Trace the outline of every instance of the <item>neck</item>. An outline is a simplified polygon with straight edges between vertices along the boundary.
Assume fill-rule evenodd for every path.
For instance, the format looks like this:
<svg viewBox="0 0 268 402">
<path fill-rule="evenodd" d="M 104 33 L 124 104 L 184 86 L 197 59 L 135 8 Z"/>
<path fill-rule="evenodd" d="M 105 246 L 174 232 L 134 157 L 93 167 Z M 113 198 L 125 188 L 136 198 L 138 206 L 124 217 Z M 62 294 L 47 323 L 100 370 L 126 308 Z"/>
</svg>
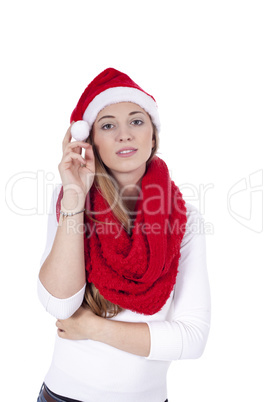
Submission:
<svg viewBox="0 0 268 402">
<path fill-rule="evenodd" d="M 117 174 L 113 171 L 113 175 L 117 182 L 118 183 L 120 195 L 125 205 L 130 211 L 134 210 L 137 200 L 140 194 L 141 188 L 141 184 L 146 168 L 146 166 L 138 172 L 135 171 L 134 173 L 130 172 Z"/>
<path fill-rule="evenodd" d="M 113 172 L 112 174 L 118 184 L 120 193 L 125 195 L 134 196 L 138 196 L 140 192 L 141 184 L 141 182 L 146 170 L 146 165 L 139 170 L 140 171 L 121 173 Z"/>
</svg>

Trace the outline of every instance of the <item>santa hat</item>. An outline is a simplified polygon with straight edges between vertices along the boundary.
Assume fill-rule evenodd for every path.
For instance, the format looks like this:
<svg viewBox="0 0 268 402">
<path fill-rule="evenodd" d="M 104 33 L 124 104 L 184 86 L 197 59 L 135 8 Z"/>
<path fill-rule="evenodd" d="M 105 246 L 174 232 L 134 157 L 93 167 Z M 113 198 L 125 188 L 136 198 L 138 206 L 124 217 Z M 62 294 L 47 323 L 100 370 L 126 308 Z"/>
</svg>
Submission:
<svg viewBox="0 0 268 402">
<path fill-rule="evenodd" d="M 160 123 L 157 105 L 155 99 L 138 86 L 129 76 L 119 71 L 112 68 L 108 68 L 98 75 L 88 86 L 83 93 L 71 115 L 70 122 L 76 122 L 72 125 L 71 132 L 74 139 L 78 141 L 82 141 L 86 139 L 99 112 L 107 106 L 113 104 L 123 102 L 131 102 L 137 104 L 142 108 L 150 115 L 152 120 L 158 131 L 160 130 Z"/>
</svg>

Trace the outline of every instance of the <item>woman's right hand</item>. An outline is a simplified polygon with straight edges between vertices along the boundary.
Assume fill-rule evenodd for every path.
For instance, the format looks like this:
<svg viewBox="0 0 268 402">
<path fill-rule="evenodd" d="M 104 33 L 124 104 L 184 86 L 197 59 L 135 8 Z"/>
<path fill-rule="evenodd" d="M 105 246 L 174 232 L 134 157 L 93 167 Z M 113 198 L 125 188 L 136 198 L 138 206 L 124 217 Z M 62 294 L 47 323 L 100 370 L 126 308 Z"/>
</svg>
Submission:
<svg viewBox="0 0 268 402">
<path fill-rule="evenodd" d="M 88 142 L 78 141 L 71 142 L 72 137 L 71 134 L 71 125 L 67 131 L 62 143 L 63 156 L 61 161 L 58 166 L 58 167 L 62 182 L 64 194 L 67 193 L 78 196 L 80 198 L 85 198 L 93 183 L 95 174 L 95 161 L 92 147 Z M 85 158 L 82 157 L 82 148 L 85 148 Z"/>
</svg>

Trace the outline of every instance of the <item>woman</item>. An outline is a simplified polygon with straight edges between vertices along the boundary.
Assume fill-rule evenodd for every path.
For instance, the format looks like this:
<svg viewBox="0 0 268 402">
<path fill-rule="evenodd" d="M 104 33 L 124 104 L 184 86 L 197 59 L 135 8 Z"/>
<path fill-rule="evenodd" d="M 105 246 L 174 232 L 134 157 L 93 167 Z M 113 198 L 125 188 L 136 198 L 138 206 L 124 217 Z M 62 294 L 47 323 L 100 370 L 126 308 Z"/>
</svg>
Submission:
<svg viewBox="0 0 268 402">
<path fill-rule="evenodd" d="M 38 282 L 39 298 L 47 310 L 57 318 L 57 335 L 52 363 L 40 392 L 38 401 L 161 402 L 167 401 L 166 374 L 171 360 L 197 358 L 203 353 L 209 331 L 210 301 L 206 264 L 204 235 L 199 231 L 200 215 L 194 207 L 186 205 L 178 188 L 170 178 L 166 163 L 155 155 L 158 148 L 159 117 L 156 103 L 153 97 L 144 91 L 126 75 L 110 67 L 96 77 L 85 90 L 71 116 L 71 125 L 63 139 L 63 155 L 59 167 L 63 186 L 54 193 L 52 205 L 53 214 L 49 217 L 47 246 L 43 256 Z M 76 141 L 71 142 L 72 135 Z"/>
</svg>

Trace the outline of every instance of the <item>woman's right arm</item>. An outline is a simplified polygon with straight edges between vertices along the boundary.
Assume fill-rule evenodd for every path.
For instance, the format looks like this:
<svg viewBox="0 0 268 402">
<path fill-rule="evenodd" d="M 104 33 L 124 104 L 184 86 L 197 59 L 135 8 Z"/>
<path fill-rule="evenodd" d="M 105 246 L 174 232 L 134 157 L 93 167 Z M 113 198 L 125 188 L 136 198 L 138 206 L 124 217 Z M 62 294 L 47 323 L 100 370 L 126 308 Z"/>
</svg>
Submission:
<svg viewBox="0 0 268 402">
<path fill-rule="evenodd" d="M 61 218 L 59 223 L 51 250 L 40 270 L 39 279 L 46 290 L 55 298 L 64 299 L 70 298 L 83 288 L 86 280 L 85 275 L 84 248 L 84 225 L 83 212 L 70 217 Z M 59 166 L 59 171 L 61 176 L 63 189 L 63 197 L 61 201 L 61 209 L 68 212 L 77 212 L 84 209 L 86 195 L 91 187 L 94 179 L 95 170 L 94 157 L 91 145 L 84 142 L 71 142 L 71 126 L 65 136 L 63 142 L 63 156 Z M 85 158 L 81 156 L 82 148 L 85 148 Z"/>
<path fill-rule="evenodd" d="M 75 294 L 69 298 L 60 299 L 55 297 L 44 287 L 39 278 L 38 277 L 37 287 L 37 291 L 40 302 L 48 313 L 57 318 L 65 319 L 70 317 L 78 310 L 82 303 L 84 298 L 85 286 Z M 58 227 L 58 223 L 56 210 L 56 206 L 60 191 L 62 186 L 60 185 L 55 188 L 53 193 L 48 217 L 47 232 L 47 236 L 45 249 L 41 258 L 40 265 L 41 267 L 47 258 L 52 249 Z"/>
<path fill-rule="evenodd" d="M 84 251 L 83 213 L 81 213 L 71 217 L 61 218 L 58 226 L 53 244 L 50 252 L 40 269 L 39 278 L 43 285 L 52 296 L 62 299 L 69 298 L 80 290 L 85 285 L 85 274 Z M 83 209 L 85 204 L 84 199 L 77 203 L 75 210 L 79 211 Z M 64 209 L 73 210 L 67 207 L 67 202 L 64 201 L 64 196 L 61 203 L 66 207 Z M 69 197 L 68 201 L 71 205 L 71 200 Z"/>
</svg>

